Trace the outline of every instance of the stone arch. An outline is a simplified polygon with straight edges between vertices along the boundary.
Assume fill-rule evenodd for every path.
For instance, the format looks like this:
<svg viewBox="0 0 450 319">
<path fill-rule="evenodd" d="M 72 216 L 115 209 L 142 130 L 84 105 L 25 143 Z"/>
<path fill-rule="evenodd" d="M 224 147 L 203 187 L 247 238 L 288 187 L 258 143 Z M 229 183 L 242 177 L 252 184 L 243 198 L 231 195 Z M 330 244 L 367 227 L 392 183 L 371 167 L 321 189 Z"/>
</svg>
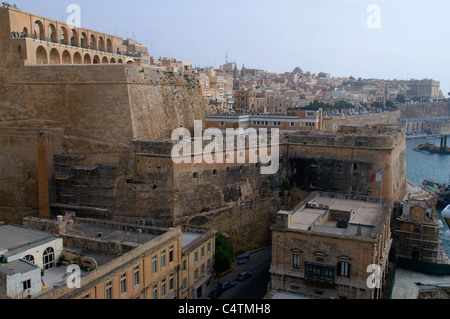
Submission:
<svg viewBox="0 0 450 319">
<path fill-rule="evenodd" d="M 36 51 L 36 63 L 39 64 L 48 64 L 48 61 L 47 52 L 45 48 L 41 46 L 39 46 Z"/>
<path fill-rule="evenodd" d="M 119 63 L 123 64 L 123 60 L 121 59 L 119 59 L 118 62 Z"/>
<path fill-rule="evenodd" d="M 79 47 L 80 45 L 80 41 L 78 31 L 76 29 L 72 29 L 71 32 L 71 41 L 70 45 L 73 46 Z"/>
<path fill-rule="evenodd" d="M 72 64 L 71 57 L 70 53 L 66 50 L 65 50 L 62 55 L 62 64 Z"/>
<path fill-rule="evenodd" d="M 84 48 L 88 48 L 89 45 L 88 40 L 87 34 L 84 32 L 82 32 L 81 37 L 81 47 Z"/>
<path fill-rule="evenodd" d="M 74 56 L 73 57 L 73 64 L 83 64 L 82 58 L 80 53 L 79 52 L 75 52 Z"/>
<path fill-rule="evenodd" d="M 104 64 L 108 64 L 109 62 L 107 57 L 103 57 L 102 62 Z"/>
<path fill-rule="evenodd" d="M 87 53 L 86 53 L 84 57 L 84 64 L 92 64 L 92 60 L 90 55 Z"/>
<path fill-rule="evenodd" d="M 62 44 L 68 45 L 70 41 L 69 40 L 69 34 L 67 28 L 64 26 L 63 25 L 60 29 L 61 34 L 60 39 L 61 39 L 60 42 Z"/>
<path fill-rule="evenodd" d="M 57 30 L 54 24 L 50 23 L 49 25 L 48 23 L 48 28 L 49 40 L 54 43 L 57 43 L 58 41 L 58 35 Z"/>
<path fill-rule="evenodd" d="M 106 46 L 104 38 L 101 35 L 98 40 L 98 50 L 102 51 L 106 51 Z"/>
<path fill-rule="evenodd" d="M 23 29 L 23 32 L 26 38 L 27 37 L 29 36 L 28 31 L 28 30 L 25 26 Z"/>
<path fill-rule="evenodd" d="M 111 58 L 110 63 L 114 63 L 115 65 L 116 62 L 115 58 Z"/>
<path fill-rule="evenodd" d="M 36 20 L 34 24 L 34 38 L 37 39 L 44 40 L 45 38 L 45 29 L 43 24 L 40 20 Z"/>
<path fill-rule="evenodd" d="M 56 48 L 52 48 L 50 52 L 50 64 L 61 64 L 60 55 L 57 49 Z"/>
<path fill-rule="evenodd" d="M 94 50 L 97 50 L 97 40 L 95 35 L 93 34 L 91 34 L 90 39 L 90 48 Z"/>
<path fill-rule="evenodd" d="M 130 60 L 128 60 L 126 64 L 129 65 L 134 65 L 134 61 Z"/>
<path fill-rule="evenodd" d="M 110 38 L 109 37 L 106 41 L 106 48 L 107 52 L 112 53 L 113 47 L 112 42 Z"/>
<path fill-rule="evenodd" d="M 95 55 L 93 59 L 93 64 L 100 64 L 100 60 L 99 56 Z"/>
</svg>

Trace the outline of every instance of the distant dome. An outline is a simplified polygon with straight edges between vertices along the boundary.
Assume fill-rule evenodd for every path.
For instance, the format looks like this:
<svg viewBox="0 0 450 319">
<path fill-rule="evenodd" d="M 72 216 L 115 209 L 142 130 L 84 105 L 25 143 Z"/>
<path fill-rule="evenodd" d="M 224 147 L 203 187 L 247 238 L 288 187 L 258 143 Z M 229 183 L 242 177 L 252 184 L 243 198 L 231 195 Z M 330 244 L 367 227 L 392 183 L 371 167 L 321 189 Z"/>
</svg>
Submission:
<svg viewBox="0 0 450 319">
<path fill-rule="evenodd" d="M 296 67 L 293 71 L 292 73 L 303 74 L 303 71 L 300 67 Z"/>
</svg>

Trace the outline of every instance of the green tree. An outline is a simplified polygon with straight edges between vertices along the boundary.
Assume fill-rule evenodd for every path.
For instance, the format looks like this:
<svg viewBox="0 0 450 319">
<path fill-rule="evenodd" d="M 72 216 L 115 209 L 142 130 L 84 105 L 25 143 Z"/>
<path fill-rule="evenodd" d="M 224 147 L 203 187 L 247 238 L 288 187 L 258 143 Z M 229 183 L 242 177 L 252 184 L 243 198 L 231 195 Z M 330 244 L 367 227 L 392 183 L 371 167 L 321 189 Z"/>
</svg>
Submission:
<svg viewBox="0 0 450 319">
<path fill-rule="evenodd" d="M 279 196 L 283 198 L 284 197 L 287 195 L 289 195 L 291 190 L 292 190 L 292 187 L 288 181 L 283 181 L 282 185 L 281 186 L 281 191 L 279 192 Z"/>
<path fill-rule="evenodd" d="M 214 266 L 216 273 L 220 274 L 221 273 L 231 268 L 231 262 L 234 260 L 232 247 L 230 243 L 226 238 L 224 234 L 217 232 L 215 239 L 215 266 Z"/>
<path fill-rule="evenodd" d="M 396 101 L 400 103 L 405 103 L 406 101 L 406 97 L 404 96 L 406 95 L 398 94 L 396 98 Z"/>
</svg>

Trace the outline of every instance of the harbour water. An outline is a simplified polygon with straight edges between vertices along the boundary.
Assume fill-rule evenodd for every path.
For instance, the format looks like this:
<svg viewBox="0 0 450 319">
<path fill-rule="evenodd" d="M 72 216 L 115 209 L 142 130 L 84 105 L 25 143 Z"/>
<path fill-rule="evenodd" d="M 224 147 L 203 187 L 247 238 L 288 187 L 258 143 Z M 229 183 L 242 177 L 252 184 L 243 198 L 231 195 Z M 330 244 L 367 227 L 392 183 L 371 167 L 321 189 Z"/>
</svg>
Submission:
<svg viewBox="0 0 450 319">
<path fill-rule="evenodd" d="M 443 183 L 450 184 L 450 155 L 430 154 L 432 153 L 414 151 L 414 148 L 427 142 L 440 147 L 440 137 L 426 137 L 428 138 L 408 139 L 406 145 L 407 177 L 408 180 L 418 186 L 421 186 L 419 182 L 423 179 L 428 179 L 442 184 Z M 450 256 L 450 240 L 444 240 L 444 248 L 448 256 Z M 443 221 L 445 229 L 444 232 L 448 230 L 447 224 Z"/>
</svg>

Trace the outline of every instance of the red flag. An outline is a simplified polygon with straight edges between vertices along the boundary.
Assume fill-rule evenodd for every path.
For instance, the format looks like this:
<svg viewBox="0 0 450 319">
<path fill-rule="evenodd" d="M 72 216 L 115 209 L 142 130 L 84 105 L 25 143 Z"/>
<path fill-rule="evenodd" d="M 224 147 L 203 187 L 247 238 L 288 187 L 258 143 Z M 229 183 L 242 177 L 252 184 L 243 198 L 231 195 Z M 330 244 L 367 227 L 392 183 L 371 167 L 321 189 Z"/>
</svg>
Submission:
<svg viewBox="0 0 450 319">
<path fill-rule="evenodd" d="M 377 172 L 379 173 L 374 173 L 371 177 L 371 182 L 373 183 L 382 181 L 383 177 L 383 172 Z"/>
</svg>

